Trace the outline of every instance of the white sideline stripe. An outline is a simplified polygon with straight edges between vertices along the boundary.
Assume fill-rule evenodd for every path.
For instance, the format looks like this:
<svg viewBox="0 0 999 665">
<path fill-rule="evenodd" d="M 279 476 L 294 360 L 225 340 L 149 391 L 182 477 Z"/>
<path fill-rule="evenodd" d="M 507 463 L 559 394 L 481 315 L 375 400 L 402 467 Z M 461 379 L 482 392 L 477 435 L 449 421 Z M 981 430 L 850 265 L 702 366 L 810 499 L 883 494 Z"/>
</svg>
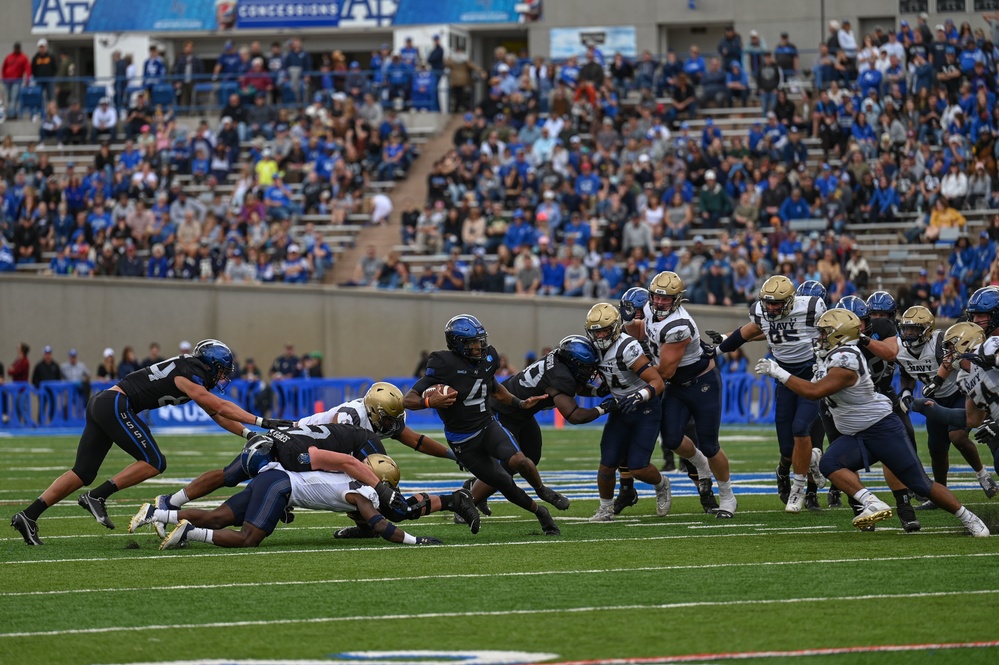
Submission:
<svg viewBox="0 0 999 665">
<path fill-rule="evenodd" d="M 296 619 L 256 620 L 191 624 L 158 624 L 139 626 L 120 626 L 93 628 L 0 633 L 0 638 L 34 637 L 162 630 L 188 630 L 208 628 L 225 628 L 255 626 L 288 625 L 369 621 L 483 617 L 516 615 L 555 614 L 683 609 L 722 606 L 739 606 L 772 605 L 790 603 L 814 603 L 832 601 L 860 601 L 929 598 L 999 594 L 995 589 L 930 592 L 921 592 L 906 594 L 878 594 L 847 596 L 782 598 L 739 600 L 697 601 L 662 604 L 646 604 L 490 611 L 450 612 L 357 616 L 323 617 Z"/>
<path fill-rule="evenodd" d="M 107 593 L 215 589 L 225 588 L 303 586 L 321 584 L 368 583 L 449 579 L 469 579 L 503 577 L 525 577 L 545 575 L 584 575 L 597 574 L 738 568 L 773 567 L 800 565 L 824 565 L 926 560 L 955 559 L 975 557 L 999 557 L 999 552 L 990 553 L 922 555 L 916 556 L 847 558 L 819 560 L 746 562 L 658 566 L 648 566 L 624 568 L 541 571 L 530 571 L 386 577 L 353 579 L 304 580 L 210 584 L 78 589 L 0 593 L 0 597 L 46 596 L 85 593 Z"/>
</svg>

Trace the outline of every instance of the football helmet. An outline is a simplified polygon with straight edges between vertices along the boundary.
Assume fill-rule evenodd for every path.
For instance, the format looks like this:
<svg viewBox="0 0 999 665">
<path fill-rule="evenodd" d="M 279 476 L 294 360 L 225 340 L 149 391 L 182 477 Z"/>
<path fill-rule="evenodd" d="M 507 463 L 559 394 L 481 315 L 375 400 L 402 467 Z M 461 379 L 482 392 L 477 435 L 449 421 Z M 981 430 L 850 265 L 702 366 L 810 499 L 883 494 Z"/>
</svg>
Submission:
<svg viewBox="0 0 999 665">
<path fill-rule="evenodd" d="M 864 300 L 860 297 L 851 295 L 843 297 L 834 307 L 838 309 L 845 309 L 854 313 L 862 323 L 862 332 L 866 329 L 869 324 L 870 316 L 870 312 Z"/>
<path fill-rule="evenodd" d="M 925 307 L 917 305 L 909 308 L 904 312 L 899 323 L 899 338 L 902 345 L 907 349 L 917 353 L 929 340 L 935 321 L 933 314 Z"/>
<path fill-rule="evenodd" d="M 263 466 L 276 460 L 276 440 L 264 432 L 251 437 L 244 446 L 240 456 L 240 461 L 243 471 L 251 478 L 256 476 Z"/>
<path fill-rule="evenodd" d="M 644 307 L 649 299 L 649 294 L 648 290 L 638 287 L 632 287 L 622 295 L 619 308 L 623 321 L 627 323 L 632 321 L 640 314 L 644 316 Z"/>
<path fill-rule="evenodd" d="M 885 291 L 876 291 L 869 296 L 866 302 L 869 310 L 872 315 L 879 315 L 874 318 L 886 317 L 894 320 L 896 316 L 897 306 L 895 299 L 891 294 Z"/>
<path fill-rule="evenodd" d="M 401 428 L 404 411 L 402 392 L 393 384 L 385 382 L 375 382 L 363 396 L 363 402 L 370 422 L 376 433 L 388 436 L 396 435 Z"/>
<path fill-rule="evenodd" d="M 561 339 L 557 352 L 557 358 L 568 367 L 574 378 L 581 383 L 588 383 L 593 377 L 600 359 L 600 355 L 589 339 L 580 335 L 571 335 Z"/>
<path fill-rule="evenodd" d="M 394 488 L 398 486 L 400 479 L 400 470 L 396 462 L 389 456 L 382 454 L 372 454 L 365 457 L 364 461 L 372 470 L 379 479 L 388 483 Z"/>
<path fill-rule="evenodd" d="M 191 355 L 209 367 L 212 372 L 209 379 L 209 385 L 204 386 L 209 390 L 217 386 L 222 394 L 230 381 L 235 368 L 233 355 L 228 346 L 219 340 L 211 339 L 206 339 L 196 343 Z"/>
<path fill-rule="evenodd" d="M 767 279 L 760 288 L 759 298 L 762 303 L 764 315 L 770 320 L 778 320 L 788 315 L 793 308 L 795 296 L 795 288 L 790 279 L 782 275 L 775 275 Z"/>
<path fill-rule="evenodd" d="M 999 289 L 993 286 L 977 289 L 969 299 L 966 310 L 968 314 L 968 320 L 978 324 L 986 333 L 990 333 L 999 327 Z"/>
<path fill-rule="evenodd" d="M 798 286 L 795 292 L 797 296 L 808 297 L 818 297 L 824 301 L 826 300 L 827 295 L 827 291 L 825 287 L 821 282 L 814 280 L 807 280 Z"/>
<path fill-rule="evenodd" d="M 960 322 L 951 326 L 944 332 L 943 345 L 945 352 L 949 355 L 957 355 L 974 352 L 986 339 L 985 333 L 981 326 L 971 322 Z"/>
<path fill-rule="evenodd" d="M 827 311 L 816 321 L 816 328 L 819 332 L 819 338 L 817 342 L 817 356 L 824 358 L 835 349 L 852 342 L 856 342 L 860 336 L 860 319 L 851 310 L 844 308 L 835 308 Z"/>
<path fill-rule="evenodd" d="M 485 329 L 475 316 L 462 314 L 454 317 L 448 321 L 445 327 L 445 337 L 448 349 L 474 364 L 476 364 L 483 359 L 488 342 L 488 336 Z"/>
<path fill-rule="evenodd" d="M 620 312 L 612 305 L 608 303 L 596 303 L 589 311 L 586 317 L 584 326 L 586 335 L 596 348 L 601 351 L 609 349 L 620 337 L 622 329 L 622 320 Z"/>
<path fill-rule="evenodd" d="M 674 271 L 662 271 L 652 279 L 648 290 L 650 305 L 654 321 L 661 321 L 674 312 L 685 300 L 685 287 L 682 280 Z"/>
</svg>

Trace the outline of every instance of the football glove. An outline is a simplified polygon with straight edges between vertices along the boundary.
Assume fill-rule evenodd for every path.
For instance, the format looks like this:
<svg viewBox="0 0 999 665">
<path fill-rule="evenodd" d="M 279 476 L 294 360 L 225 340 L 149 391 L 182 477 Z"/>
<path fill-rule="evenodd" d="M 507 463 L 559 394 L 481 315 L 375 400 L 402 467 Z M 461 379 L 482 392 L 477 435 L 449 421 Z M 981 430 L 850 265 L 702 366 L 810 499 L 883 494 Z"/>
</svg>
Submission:
<svg viewBox="0 0 999 665">
<path fill-rule="evenodd" d="M 869 345 L 871 338 L 865 334 L 861 333 L 858 339 L 858 346 L 865 347 Z"/>
<path fill-rule="evenodd" d="M 374 488 L 378 496 L 380 506 L 388 507 L 395 511 L 402 512 L 406 512 L 406 503 L 401 493 L 387 482 L 383 480 L 378 482 Z"/>
<path fill-rule="evenodd" d="M 711 341 L 713 345 L 718 346 L 724 341 L 727 336 L 717 331 L 713 330 L 706 330 L 705 334 Z"/>
<path fill-rule="evenodd" d="M 924 385 L 922 389 L 922 395 L 926 398 L 932 398 L 936 391 L 942 386 L 944 379 L 938 375 L 934 375 L 930 383 Z"/>
<path fill-rule="evenodd" d="M 984 421 L 974 434 L 975 439 L 977 443 L 988 446 L 991 448 L 999 441 L 999 424 L 990 418 Z"/>
<path fill-rule="evenodd" d="M 426 537 L 416 536 L 416 544 L 421 545 L 442 545 L 443 543 L 440 539 L 433 537 Z"/>
<path fill-rule="evenodd" d="M 999 363 L 995 354 L 988 354 L 984 353 L 984 345 L 982 345 L 977 352 L 972 352 L 961 354 L 959 359 L 965 359 L 974 364 L 986 370 L 995 368 Z"/>
<path fill-rule="evenodd" d="M 756 374 L 769 376 L 782 383 L 786 383 L 791 374 L 779 366 L 777 362 L 769 358 L 763 358 L 758 361 L 755 367 Z"/>
<path fill-rule="evenodd" d="M 596 407 L 604 413 L 610 413 L 619 410 L 619 404 L 617 399 L 613 397 L 608 397 L 610 398 L 605 399 Z"/>
<path fill-rule="evenodd" d="M 282 419 L 262 418 L 261 421 L 260 426 L 265 429 L 277 429 L 295 427 L 298 423 L 292 420 Z"/>
<path fill-rule="evenodd" d="M 644 388 L 632 392 L 616 400 L 619 410 L 623 413 L 627 414 L 633 412 L 646 402 L 646 394 Z"/>
<path fill-rule="evenodd" d="M 900 407 L 903 413 L 909 413 L 913 399 L 912 392 L 906 389 L 900 394 L 899 401 Z"/>
<path fill-rule="evenodd" d="M 596 387 L 595 391 L 594 396 L 603 397 L 610 395 L 610 390 L 609 386 L 605 381 Z"/>
</svg>

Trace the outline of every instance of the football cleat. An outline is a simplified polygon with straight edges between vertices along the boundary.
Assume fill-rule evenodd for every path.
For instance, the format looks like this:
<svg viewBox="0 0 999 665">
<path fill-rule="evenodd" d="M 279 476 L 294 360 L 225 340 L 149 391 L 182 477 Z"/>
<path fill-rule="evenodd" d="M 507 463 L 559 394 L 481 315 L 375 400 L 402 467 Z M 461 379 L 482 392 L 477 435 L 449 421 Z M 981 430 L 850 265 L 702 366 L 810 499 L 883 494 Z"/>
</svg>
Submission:
<svg viewBox="0 0 999 665">
<path fill-rule="evenodd" d="M 159 548 L 160 550 L 179 549 L 187 546 L 187 537 L 190 531 L 194 529 L 194 525 L 186 520 L 180 520 L 176 526 L 163 540 Z"/>
<path fill-rule="evenodd" d="M 290 524 L 295 520 L 294 506 L 290 506 L 286 506 L 282 515 L 279 519 L 282 523 Z"/>
<path fill-rule="evenodd" d="M 492 512 L 488 506 L 487 499 L 484 499 L 477 503 L 476 507 L 481 514 L 485 516 L 491 516 Z M 471 492 L 471 487 L 474 482 L 475 478 L 471 478 L 463 482 L 462 487 L 470 492 Z"/>
<path fill-rule="evenodd" d="M 925 510 L 935 510 L 938 508 L 931 500 L 927 499 L 914 507 L 914 510 L 924 511 Z"/>
<path fill-rule="evenodd" d="M 790 473 L 782 474 L 778 466 L 776 473 L 778 494 L 780 500 L 783 504 L 787 504 L 791 490 L 791 480 Z"/>
<path fill-rule="evenodd" d="M 378 537 L 378 534 L 366 524 L 363 526 L 357 525 L 340 528 L 334 531 L 334 539 L 361 539 Z"/>
<path fill-rule="evenodd" d="M 983 521 L 972 513 L 969 520 L 963 523 L 969 533 L 969 534 L 975 537 L 986 537 L 990 536 L 990 531 Z"/>
<path fill-rule="evenodd" d="M 817 448 L 812 448 L 810 465 L 809 470 L 813 480 L 819 490 L 823 489 L 827 484 L 827 480 L 822 474 L 819 468 L 819 464 L 822 457 L 822 451 Z"/>
<path fill-rule="evenodd" d="M 672 497 L 670 481 L 667 477 L 662 476 L 663 484 L 662 488 L 655 488 L 656 500 L 656 512 L 658 516 L 665 516 L 669 514 L 672 504 Z"/>
<path fill-rule="evenodd" d="M 882 501 L 876 498 L 873 498 L 866 503 L 860 513 L 856 515 L 852 521 L 853 525 L 859 529 L 874 525 L 878 522 L 892 517 L 893 513 L 892 508 Z"/>
<path fill-rule="evenodd" d="M 712 514 L 716 512 L 719 508 L 719 504 L 712 490 L 712 478 L 699 478 L 697 485 L 700 503 L 705 513 Z"/>
<path fill-rule="evenodd" d="M 480 518 L 479 513 L 474 504 L 472 496 L 468 490 L 463 489 L 453 492 L 453 509 L 456 517 L 461 517 L 463 522 L 467 524 L 472 534 L 477 534 L 480 527 Z"/>
<path fill-rule="evenodd" d="M 570 506 L 570 502 L 568 498 L 542 484 L 536 491 L 537 496 L 544 501 L 552 505 L 556 508 L 561 511 L 567 510 Z"/>
<path fill-rule="evenodd" d="M 613 509 L 613 513 L 616 515 L 620 514 L 625 508 L 636 505 L 639 499 L 637 492 L 633 486 L 622 486 L 618 495 L 614 500 Z"/>
<path fill-rule="evenodd" d="M 140 507 L 135 515 L 131 519 L 127 530 L 130 534 L 135 532 L 139 528 L 153 522 L 153 517 L 156 509 L 151 503 L 143 503 Z"/>
<path fill-rule="evenodd" d="M 999 493 L 999 486 L 992 477 L 990 473 L 989 475 L 983 475 L 978 478 L 979 483 L 983 490 L 987 498 L 992 499 Z"/>
<path fill-rule="evenodd" d="M 730 493 L 728 497 L 721 495 L 719 502 L 720 505 L 718 510 L 714 512 L 717 519 L 731 519 L 734 515 L 737 509 L 738 503 L 734 493 Z"/>
<path fill-rule="evenodd" d="M 805 501 L 804 505 L 807 510 L 815 512 L 822 511 L 818 501 L 816 492 L 806 492 L 805 497 Z"/>
<path fill-rule="evenodd" d="M 539 504 L 536 515 L 545 536 L 560 536 L 561 534 L 559 527 L 556 524 L 547 508 Z"/>
<path fill-rule="evenodd" d="M 842 499 L 842 492 L 837 488 L 833 487 L 828 491 L 827 498 L 827 506 L 830 508 L 839 508 L 843 506 Z"/>
<path fill-rule="evenodd" d="M 911 504 L 907 502 L 897 502 L 896 507 L 897 515 L 905 531 L 909 533 L 921 530 L 921 525 Z"/>
<path fill-rule="evenodd" d="M 160 495 L 156 497 L 155 504 L 156 509 L 167 510 L 178 510 L 178 508 L 173 506 L 170 502 L 170 495 Z M 166 524 L 161 522 L 154 522 L 152 524 L 157 534 L 161 539 L 166 537 Z"/>
<path fill-rule="evenodd" d="M 85 510 L 92 514 L 99 523 L 109 529 L 115 529 L 115 525 L 108 516 L 105 504 L 105 499 L 94 497 L 88 492 L 78 496 L 78 504 Z"/>
<path fill-rule="evenodd" d="M 798 513 L 801 511 L 805 501 L 805 488 L 796 486 L 792 487 L 785 507 L 785 512 L 790 513 Z"/>
<path fill-rule="evenodd" d="M 670 451 L 664 455 L 664 463 L 660 470 L 663 472 L 672 472 L 677 470 L 674 452 Z"/>
<path fill-rule="evenodd" d="M 36 521 L 28 518 L 22 510 L 13 516 L 11 522 L 11 526 L 19 532 L 27 545 L 32 546 L 39 546 L 43 544 L 38 535 L 38 530 Z"/>
<path fill-rule="evenodd" d="M 589 522 L 610 522 L 614 520 L 614 515 L 612 506 L 602 506 L 597 509 L 594 515 L 589 518 Z"/>
</svg>

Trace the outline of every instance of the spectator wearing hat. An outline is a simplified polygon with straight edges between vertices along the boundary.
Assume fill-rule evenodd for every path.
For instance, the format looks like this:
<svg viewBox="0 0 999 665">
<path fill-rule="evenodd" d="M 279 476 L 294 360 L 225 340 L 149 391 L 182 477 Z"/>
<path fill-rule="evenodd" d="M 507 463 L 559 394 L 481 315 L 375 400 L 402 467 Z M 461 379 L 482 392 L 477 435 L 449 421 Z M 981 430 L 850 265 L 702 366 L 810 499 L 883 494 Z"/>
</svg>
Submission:
<svg viewBox="0 0 999 665">
<path fill-rule="evenodd" d="M 51 346 L 47 345 L 43 348 L 43 357 L 35 366 L 32 371 L 31 378 L 31 383 L 36 389 L 39 388 L 42 382 L 63 380 L 63 375 L 59 364 L 55 362 L 53 355 L 53 350 Z"/>
<path fill-rule="evenodd" d="M 728 89 L 728 106 L 733 107 L 737 99 L 741 107 L 745 107 L 748 103 L 749 89 L 749 83 L 748 78 L 739 61 L 732 61 L 729 66 L 729 70 L 726 75 L 726 85 Z"/>
<path fill-rule="evenodd" d="M 58 63 L 49 48 L 47 39 L 43 38 L 38 40 L 36 54 L 31 58 L 30 73 L 36 84 L 40 86 L 47 101 L 55 101 L 55 84 L 54 80 L 57 75 Z"/>
<path fill-rule="evenodd" d="M 946 268 L 942 265 L 939 265 L 936 270 L 936 275 L 935 280 L 931 283 L 930 292 L 930 300 L 934 303 L 940 299 L 944 288 L 950 281 Z"/>
<path fill-rule="evenodd" d="M 287 254 L 282 264 L 281 268 L 282 278 L 285 283 L 304 283 L 308 282 L 310 275 L 310 268 L 308 260 L 301 252 L 301 249 L 297 243 L 291 243 L 287 248 Z"/>
<path fill-rule="evenodd" d="M 966 198 L 968 194 L 968 180 L 967 175 L 960 170 L 961 164 L 955 160 L 950 162 L 948 172 L 941 180 L 940 192 L 941 196 L 946 197 L 952 206 L 957 209 L 962 209 Z"/>
<path fill-rule="evenodd" d="M 751 76 L 755 79 L 763 62 L 763 56 L 768 50 L 766 42 L 755 28 L 749 32 L 749 41 L 744 48 L 747 64 L 745 68 Z"/>
<path fill-rule="evenodd" d="M 774 47 L 773 52 L 776 63 L 782 72 L 784 80 L 788 80 L 797 75 L 799 67 L 799 55 L 797 47 L 790 41 L 788 32 L 781 32 L 778 44 Z"/>
<path fill-rule="evenodd" d="M 89 371 L 85 364 L 78 359 L 77 349 L 73 348 L 68 351 L 67 361 L 61 364 L 60 369 L 64 380 L 80 384 L 89 383 L 90 376 Z"/>
<path fill-rule="evenodd" d="M 104 381 L 115 381 L 118 377 L 118 372 L 113 349 L 109 347 L 104 349 L 101 363 L 97 370 L 97 378 Z"/>
<path fill-rule="evenodd" d="M 739 63 L 741 68 L 743 56 L 743 45 L 741 36 L 735 31 L 734 26 L 729 25 L 724 28 L 723 35 L 717 46 L 717 52 L 722 60 L 722 67 L 726 70 L 730 70 L 733 62 Z"/>
<path fill-rule="evenodd" d="M 981 160 L 974 163 L 974 169 L 970 178 L 968 178 L 967 193 L 967 208 L 974 209 L 985 206 L 991 201 L 992 191 L 992 187 L 991 178 L 986 171 L 985 164 Z M 991 155 L 993 153 L 984 153 L 978 150 L 976 145 L 975 154 Z M 991 137 L 991 130 L 989 134 Z"/>
<path fill-rule="evenodd" d="M 720 222 L 727 222 L 733 210 L 732 202 L 722 185 L 718 183 L 715 171 L 710 169 L 704 173 L 705 183 L 702 187 L 699 194 L 700 222 L 702 228 L 717 228 Z"/>
</svg>

